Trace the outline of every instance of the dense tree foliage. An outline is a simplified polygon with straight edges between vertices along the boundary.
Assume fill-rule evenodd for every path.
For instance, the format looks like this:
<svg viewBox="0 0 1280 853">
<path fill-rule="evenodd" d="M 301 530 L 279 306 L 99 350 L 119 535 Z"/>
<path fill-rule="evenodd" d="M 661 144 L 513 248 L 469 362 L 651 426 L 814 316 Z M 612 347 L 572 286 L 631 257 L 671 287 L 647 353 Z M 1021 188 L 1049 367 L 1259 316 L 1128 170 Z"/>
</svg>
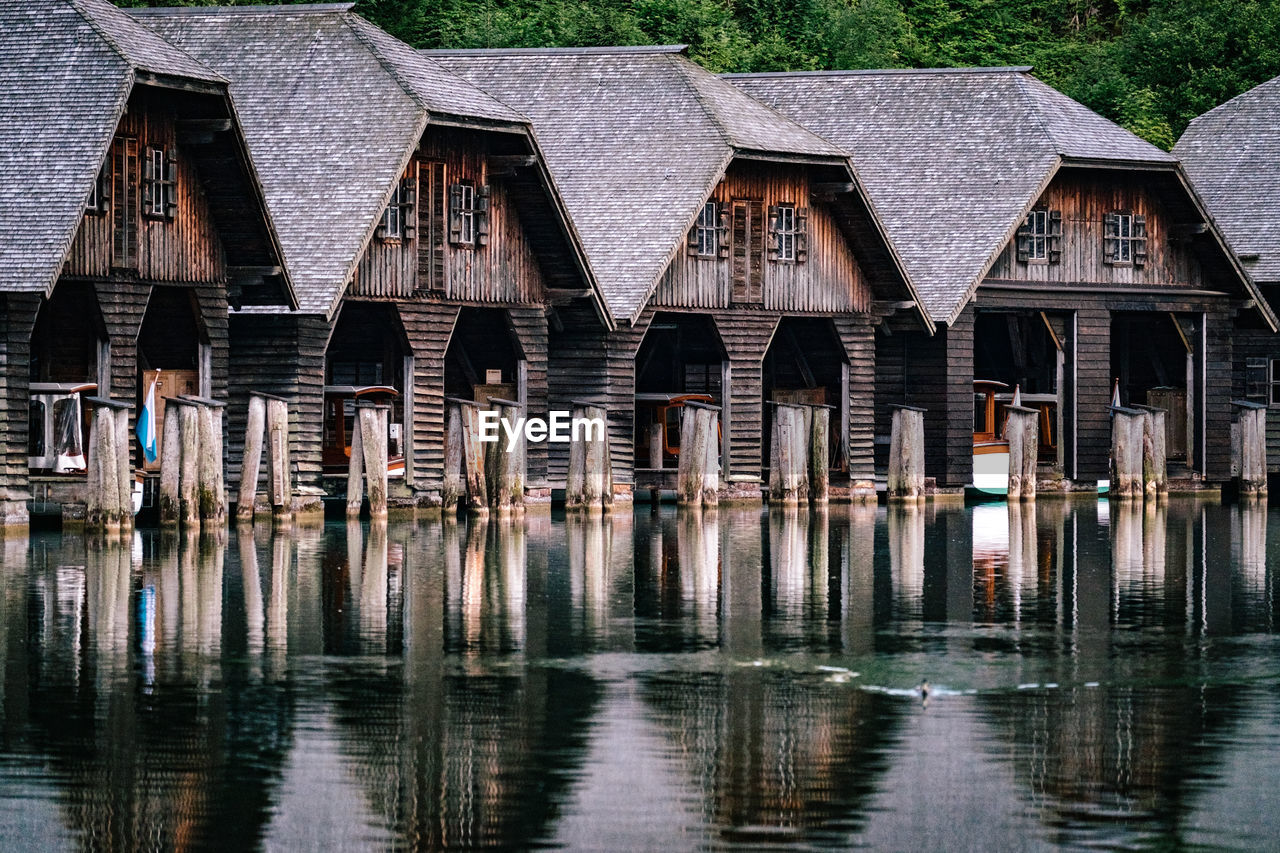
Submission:
<svg viewBox="0 0 1280 853">
<path fill-rule="evenodd" d="M 1037 76 L 1160 146 L 1169 148 L 1193 117 L 1280 72 L 1280 0 L 748 0 L 356 0 L 356 10 L 400 38 L 418 47 L 513 47 L 687 43 L 692 57 L 713 71 L 740 71 L 1023 64 L 1035 66 Z M 144 0 L 120 0 L 122 5 L 142 5 Z"/>
</svg>

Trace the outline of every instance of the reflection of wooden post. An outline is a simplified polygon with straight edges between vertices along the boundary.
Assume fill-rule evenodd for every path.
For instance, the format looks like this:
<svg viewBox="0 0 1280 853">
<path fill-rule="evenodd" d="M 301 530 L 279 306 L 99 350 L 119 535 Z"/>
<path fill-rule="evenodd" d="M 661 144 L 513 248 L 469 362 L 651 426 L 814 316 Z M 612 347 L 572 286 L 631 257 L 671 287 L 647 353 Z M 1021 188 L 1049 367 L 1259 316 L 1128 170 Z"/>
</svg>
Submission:
<svg viewBox="0 0 1280 853">
<path fill-rule="evenodd" d="M 1144 414 L 1140 410 L 1122 407 L 1112 407 L 1112 420 L 1111 476 L 1109 490 L 1111 499 L 1124 500 L 1139 499 L 1143 496 L 1142 478 L 1143 456 Z"/>
<path fill-rule="evenodd" d="M 286 399 L 268 396 L 266 408 L 268 465 L 268 500 L 272 507 L 273 515 L 277 520 L 286 520 L 292 515 L 292 493 L 289 451 L 289 426 L 288 405 Z"/>
<path fill-rule="evenodd" d="M 254 508 L 266 426 L 266 399 L 260 395 L 251 393 L 249 399 L 247 421 L 239 486 L 238 490 L 236 515 L 237 521 L 252 521 L 254 514 Z"/>
<path fill-rule="evenodd" d="M 1011 501 L 1023 500 L 1032 501 L 1036 499 L 1040 409 L 1009 405 L 1005 410 L 1008 415 L 1005 428 L 1005 438 L 1009 445 L 1008 482 L 1007 498 Z"/>
<path fill-rule="evenodd" d="M 161 465 L 159 491 L 159 518 L 162 526 L 178 526 L 180 519 L 180 499 L 179 492 L 181 459 L 180 402 L 166 398 L 163 402 L 164 408 L 164 423 L 173 426 L 164 430 L 161 452 Z"/>
<path fill-rule="evenodd" d="M 363 434 L 358 413 L 353 421 L 352 439 L 348 470 L 346 514 L 349 519 L 359 516 L 363 499 L 362 479 L 365 467 L 363 451 Z"/>
<path fill-rule="evenodd" d="M 924 499 L 924 430 L 923 421 L 924 409 L 910 406 L 897 405 L 893 408 L 889 467 L 887 477 L 888 498 L 892 501 L 918 501 Z"/>
<path fill-rule="evenodd" d="M 122 504 L 121 471 L 131 485 L 128 471 L 127 404 L 103 398 L 88 398 L 88 402 L 93 405 L 87 465 L 86 528 L 93 530 L 118 531 L 132 507 L 127 502 Z M 117 425 L 117 414 L 126 418 L 124 446 L 120 446 L 120 431 Z"/>
<path fill-rule="evenodd" d="M 500 513 L 522 512 L 524 507 L 524 493 L 526 446 L 523 429 L 518 431 L 513 449 L 507 450 L 508 433 L 504 426 L 500 431 L 500 439 L 495 444 L 496 450 L 491 452 L 491 458 L 496 460 L 495 470 L 489 473 L 493 486 L 491 500 Z M 500 420 L 515 429 L 523 415 L 523 405 L 516 401 L 490 398 L 489 403 L 497 407 Z"/>
<path fill-rule="evenodd" d="M 1235 451 L 1238 460 L 1239 494 L 1242 499 L 1253 500 L 1264 498 L 1268 493 L 1266 446 L 1266 408 L 1264 404 L 1242 401 L 1232 401 L 1236 408 L 1237 426 L 1235 431 L 1238 436 Z"/>
<path fill-rule="evenodd" d="M 366 488 L 369 500 L 371 518 L 378 519 L 386 517 L 388 510 L 388 426 L 390 407 L 385 404 L 371 404 L 360 402 L 355 405 L 361 434 Z"/>
<path fill-rule="evenodd" d="M 200 452 L 198 462 L 199 489 L 198 494 L 200 516 L 203 521 L 219 525 L 224 524 L 226 519 L 226 500 L 223 470 L 223 436 L 222 429 L 224 402 L 213 399 L 184 395 L 184 399 L 197 404 Z"/>
<path fill-rule="evenodd" d="M 831 408 L 826 406 L 815 406 L 812 410 L 808 460 L 809 464 L 809 497 L 811 504 L 822 505 L 829 502 L 829 479 L 828 456 Z"/>
</svg>

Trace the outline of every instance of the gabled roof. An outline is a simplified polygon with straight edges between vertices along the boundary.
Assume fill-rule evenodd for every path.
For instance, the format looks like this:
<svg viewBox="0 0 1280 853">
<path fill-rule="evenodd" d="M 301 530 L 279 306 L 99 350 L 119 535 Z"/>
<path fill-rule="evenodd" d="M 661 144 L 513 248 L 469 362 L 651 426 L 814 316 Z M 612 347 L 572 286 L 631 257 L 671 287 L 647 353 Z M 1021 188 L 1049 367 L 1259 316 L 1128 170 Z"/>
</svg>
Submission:
<svg viewBox="0 0 1280 853">
<path fill-rule="evenodd" d="M 1210 212 L 1255 282 L 1280 283 L 1280 76 L 1244 93 L 1193 120 L 1174 149 Z"/>
<path fill-rule="evenodd" d="M 1028 67 L 724 75 L 735 85 L 841 146 L 850 154 L 933 320 L 948 324 L 956 318 L 1029 210 L 1062 164 L 1120 164 L 1177 169 L 1176 159 L 1030 76 Z"/>
<path fill-rule="evenodd" d="M 56 281 L 136 79 L 148 77 L 177 78 L 221 86 L 225 83 L 215 72 L 145 28 L 104 0 L 0 0 L 0 177 L 0 291 L 50 292 Z"/>
<path fill-rule="evenodd" d="M 300 311 L 332 315 L 388 200 L 428 123 L 459 123 L 529 134 L 527 121 L 515 111 L 353 14 L 349 4 L 313 6 L 209 7 L 130 10 L 141 22 L 226 75 L 298 296 Z"/>
<path fill-rule="evenodd" d="M 847 157 L 839 148 L 730 86 L 686 58 L 683 47 L 647 47 L 424 51 L 428 55 L 529 116 L 613 316 L 620 321 L 635 321 L 682 242 L 691 223 L 735 156 L 761 157 L 833 164 L 848 170 Z"/>
</svg>

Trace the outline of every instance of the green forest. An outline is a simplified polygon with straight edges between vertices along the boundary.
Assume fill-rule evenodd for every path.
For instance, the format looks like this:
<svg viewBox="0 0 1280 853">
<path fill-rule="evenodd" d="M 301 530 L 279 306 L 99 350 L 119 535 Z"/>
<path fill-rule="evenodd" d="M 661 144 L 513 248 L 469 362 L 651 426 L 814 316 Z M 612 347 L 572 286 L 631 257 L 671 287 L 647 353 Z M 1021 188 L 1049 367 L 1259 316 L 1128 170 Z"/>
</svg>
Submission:
<svg viewBox="0 0 1280 853">
<path fill-rule="evenodd" d="M 1157 145 L 1169 149 L 1193 117 L 1280 73 L 1280 0 L 590 0 L 356 0 L 355 11 L 413 46 L 436 48 L 689 44 L 690 57 L 715 72 L 991 65 L 1032 65 L 1036 76 Z M 143 0 L 121 0 L 121 5 L 147 5 Z"/>
</svg>

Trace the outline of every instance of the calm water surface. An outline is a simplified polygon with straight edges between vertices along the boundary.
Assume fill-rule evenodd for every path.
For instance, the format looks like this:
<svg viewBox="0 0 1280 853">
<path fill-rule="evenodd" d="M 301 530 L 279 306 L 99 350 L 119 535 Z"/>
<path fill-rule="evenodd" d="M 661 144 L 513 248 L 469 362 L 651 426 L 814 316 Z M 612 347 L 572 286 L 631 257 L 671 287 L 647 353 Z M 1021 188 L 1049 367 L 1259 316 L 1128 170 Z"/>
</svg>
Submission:
<svg viewBox="0 0 1280 853">
<path fill-rule="evenodd" d="M 54 533 L 4 541 L 0 594 L 0 843 L 5 849 L 558 847 L 587 850 L 724 848 L 1035 849 L 1052 847 L 1276 849 L 1280 818 L 1280 512 L 1177 502 L 1147 513 L 1090 502 L 911 511 L 833 507 L 826 513 L 726 510 L 704 515 L 646 508 L 602 520 L 534 518 L 520 523 L 336 525 L 213 540 L 144 533 L 117 544 Z M 926 678 L 933 687 L 926 703 L 915 688 Z"/>
</svg>

